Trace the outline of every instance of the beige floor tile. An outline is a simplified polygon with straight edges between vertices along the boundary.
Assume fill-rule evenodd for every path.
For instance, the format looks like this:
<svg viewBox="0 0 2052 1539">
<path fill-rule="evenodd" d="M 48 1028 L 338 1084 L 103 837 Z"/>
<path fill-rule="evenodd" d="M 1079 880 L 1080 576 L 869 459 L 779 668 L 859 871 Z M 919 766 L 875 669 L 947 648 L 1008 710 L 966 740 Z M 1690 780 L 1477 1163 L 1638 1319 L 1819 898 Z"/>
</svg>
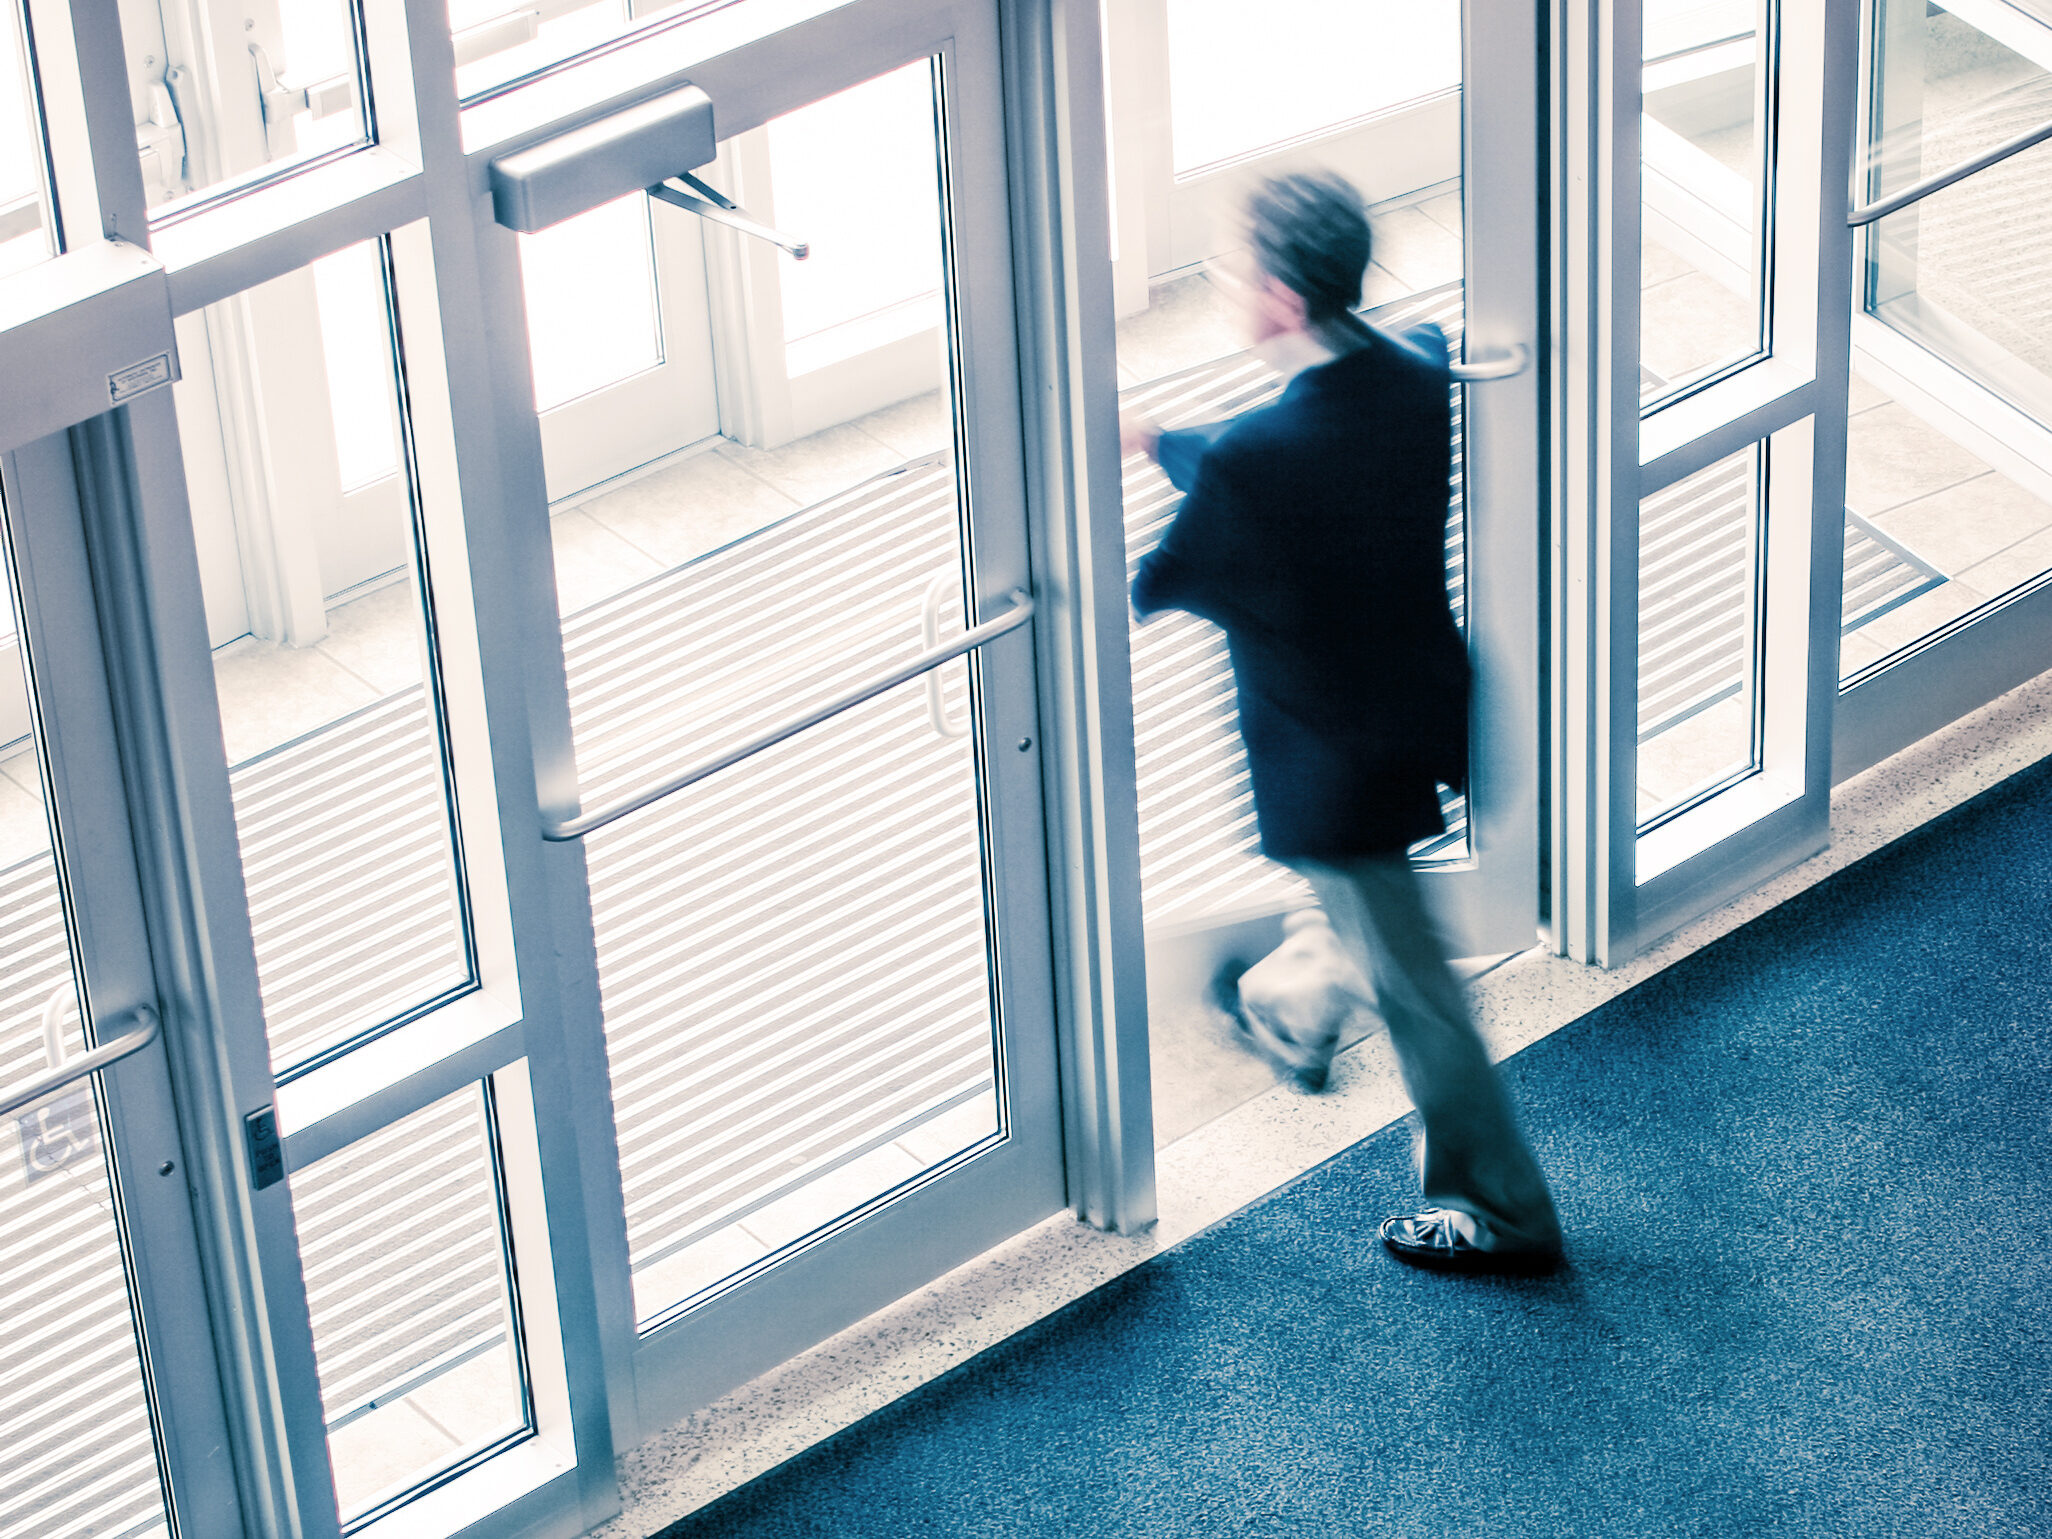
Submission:
<svg viewBox="0 0 2052 1539">
<path fill-rule="evenodd" d="M 1757 308 L 1710 277 L 1691 271 L 1649 286 L 1643 292 L 1642 349 L 1646 365 L 1664 380 L 1679 381 L 1746 355 L 1756 347 L 1758 320 Z"/>
<path fill-rule="evenodd" d="M 1901 405 L 1889 401 L 1857 412 L 1849 421 L 1846 473 L 1846 505 L 1871 520 L 1901 505 L 1989 473 L 1987 464 Z"/>
<path fill-rule="evenodd" d="M 1244 350 L 1247 344 L 1240 312 L 1235 303 L 1200 272 L 1152 287 L 1149 308 L 1120 322 L 1117 329 L 1118 365 L 1125 382 L 1146 382 Z"/>
<path fill-rule="evenodd" d="M 855 425 L 907 460 L 951 449 L 953 440 L 952 414 L 942 392 L 934 391 L 856 419 Z"/>
<path fill-rule="evenodd" d="M 381 1496 L 425 1476 L 455 1452 L 456 1445 L 438 1428 L 405 1401 L 373 1410 L 331 1434 L 329 1441 L 340 1505 L 345 1514 L 363 1510 Z"/>
<path fill-rule="evenodd" d="M 462 1448 L 473 1448 L 515 1429 L 520 1422 L 520 1399 L 510 1346 L 484 1353 L 431 1380 L 404 1399 Z"/>
<path fill-rule="evenodd" d="M 593 520 L 583 509 L 574 509 L 552 517 L 551 528 L 559 612 L 566 617 L 662 572 L 664 564 Z"/>
<path fill-rule="evenodd" d="M 1462 238 L 1464 229 L 1464 211 L 1462 195 L 1458 191 L 1442 194 L 1415 205 L 1418 211 L 1458 239 Z"/>
<path fill-rule="evenodd" d="M 635 1273 L 633 1280 L 636 1313 L 639 1318 L 648 1318 L 770 1254 L 770 1248 L 735 1225 L 714 1232 L 689 1247 Z"/>
<path fill-rule="evenodd" d="M 212 654 L 228 764 L 234 765 L 312 731 L 377 700 L 380 693 L 316 647 L 298 649 L 246 636 Z"/>
<path fill-rule="evenodd" d="M 1463 279 L 1463 253 L 1461 239 L 1416 208 L 1401 208 L 1379 215 L 1374 222 L 1373 245 L 1376 261 L 1412 293 Z"/>
<path fill-rule="evenodd" d="M 2052 568 L 2052 528 L 2036 533 L 1962 572 L 1959 578 L 1968 586 L 1991 597 L 1998 597 L 2041 576 Z"/>
<path fill-rule="evenodd" d="M 810 506 L 901 464 L 904 458 L 853 425 L 840 425 L 811 435 L 774 450 L 749 449 L 723 441 L 714 451 L 802 506 Z"/>
<path fill-rule="evenodd" d="M 1644 242 L 1641 278 L 1642 288 L 1650 288 L 1698 272 L 1693 264 L 1655 239 Z"/>
<path fill-rule="evenodd" d="M 1638 746 L 1638 780 L 1641 797 L 1652 796 L 1656 809 L 1665 808 L 1744 766 L 1751 754 L 1751 711 L 1745 696 L 1736 696 L 1704 710 Z M 1641 816 L 1647 815 L 1642 803 Z"/>
<path fill-rule="evenodd" d="M 1949 581 L 1868 623 L 1857 634 L 1884 655 L 1889 655 L 1919 640 L 1945 624 L 1979 607 L 1986 597 L 1960 580 Z"/>
<path fill-rule="evenodd" d="M 1197 1001 L 1180 1001 L 1175 1008 L 1150 1008 L 1149 1033 L 1155 1144 L 1159 1147 L 1171 1143 L 1277 1085 L 1278 1074 L 1245 1045 L 1227 1017 Z"/>
<path fill-rule="evenodd" d="M 18 789 L 40 802 L 42 795 L 39 764 L 35 755 L 32 742 L 24 741 L 9 752 L 4 759 L 0 759 L 0 781 L 10 782 Z"/>
<path fill-rule="evenodd" d="M 1840 680 L 1842 681 L 1885 656 L 1883 649 L 1864 633 L 1863 628 L 1841 638 Z"/>
<path fill-rule="evenodd" d="M 404 579 L 328 610 L 329 633 L 316 647 L 378 693 L 387 695 L 422 681 L 424 638 L 412 581 Z"/>
<path fill-rule="evenodd" d="M 0 868 L 10 867 L 50 850 L 49 830 L 40 797 L 24 789 L 11 777 L 0 775 Z"/>
<path fill-rule="evenodd" d="M 897 1144 L 923 1168 L 934 1165 L 989 1136 L 997 1128 L 997 1113 L 994 1093 L 987 1092 L 925 1124 L 897 1140 Z"/>
<path fill-rule="evenodd" d="M 920 1172 L 921 1164 L 895 1145 L 884 1145 L 748 1216 L 740 1226 L 748 1236 L 775 1251 L 850 1211 Z"/>
<path fill-rule="evenodd" d="M 716 451 L 691 456 L 581 504 L 578 511 L 667 569 L 719 548 L 797 510 L 801 504 Z"/>
<path fill-rule="evenodd" d="M 1897 507 L 1875 520 L 1877 527 L 1944 573 L 1956 576 L 2052 526 L 2052 506 L 1992 472 Z"/>
<path fill-rule="evenodd" d="M 1851 413 L 1858 414 L 1880 405 L 1892 403 L 1892 398 L 1883 389 L 1864 378 L 1855 366 L 1849 377 L 1848 408 Z"/>
<path fill-rule="evenodd" d="M 1379 260 L 1370 264 L 1364 277 L 1363 300 L 1367 306 L 1375 306 L 1399 302 L 1417 291 L 1415 287 L 1387 269 Z"/>
</svg>

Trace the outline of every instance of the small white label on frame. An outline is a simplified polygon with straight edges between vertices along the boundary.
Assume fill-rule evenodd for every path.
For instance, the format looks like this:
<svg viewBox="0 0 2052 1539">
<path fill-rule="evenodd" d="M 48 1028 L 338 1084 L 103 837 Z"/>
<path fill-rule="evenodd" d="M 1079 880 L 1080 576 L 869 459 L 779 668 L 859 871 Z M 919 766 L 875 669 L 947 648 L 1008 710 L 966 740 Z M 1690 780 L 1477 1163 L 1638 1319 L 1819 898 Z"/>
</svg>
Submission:
<svg viewBox="0 0 2052 1539">
<path fill-rule="evenodd" d="M 172 382 L 171 356 L 167 351 L 109 375 L 108 380 L 111 404 L 119 405 L 153 389 Z"/>
</svg>

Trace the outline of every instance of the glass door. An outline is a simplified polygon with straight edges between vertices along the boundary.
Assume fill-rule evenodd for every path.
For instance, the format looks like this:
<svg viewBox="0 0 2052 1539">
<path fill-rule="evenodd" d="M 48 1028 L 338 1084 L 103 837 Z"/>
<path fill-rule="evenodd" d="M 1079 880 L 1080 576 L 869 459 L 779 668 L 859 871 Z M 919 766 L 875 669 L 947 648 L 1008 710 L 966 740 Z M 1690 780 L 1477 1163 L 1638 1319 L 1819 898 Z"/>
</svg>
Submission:
<svg viewBox="0 0 2052 1539">
<path fill-rule="evenodd" d="M 545 528 L 556 603 L 535 653 L 566 685 L 559 733 L 537 732 L 560 908 L 588 915 L 590 947 L 567 1008 L 603 1049 L 623 1220 L 617 1277 L 644 1417 L 671 1417 L 1063 1205 L 1031 576 L 1026 537 L 994 12 L 981 4 L 944 4 L 920 12 L 887 47 L 864 34 L 861 8 L 772 39 L 723 92 L 718 72 L 696 76 L 710 94 L 718 155 L 693 173 L 755 220 L 807 246 L 802 262 L 770 240 L 640 193 L 536 233 L 486 232 L 497 262 L 496 321 L 538 327 L 552 299 L 534 253 L 580 220 L 631 208 L 593 249 L 594 271 L 647 243 L 703 244 L 706 282 L 662 294 L 708 338 L 720 433 L 681 419 L 608 484 L 552 509 Z M 539 423 L 540 479 L 550 490 L 579 479 L 558 467 L 577 446 Z"/>
<path fill-rule="evenodd" d="M 1459 955 L 1523 950 L 1536 936 L 1541 382 L 1539 160 L 1531 135 L 1541 69 L 1535 15 L 1478 14 L 1454 0 L 1403 9 L 1291 0 L 1250 28 L 1242 8 L 1199 0 L 1105 0 L 1121 408 L 1171 427 L 1220 420 L 1274 398 L 1287 382 L 1288 364 L 1253 352 L 1221 266 L 1242 242 L 1237 203 L 1258 177 L 1314 169 L 1337 171 L 1369 202 L 1374 243 L 1361 313 L 1386 331 L 1437 326 L 1458 365 L 1453 395 L 1456 447 L 1446 538 L 1448 592 L 1478 670 L 1469 785 L 1443 794 L 1447 833 L 1412 852 Z M 1172 614 L 1133 630 L 1132 662 L 1150 1006 L 1156 1033 L 1158 1136 L 1168 1139 L 1220 1107 L 1195 1084 L 1184 1098 L 1174 1085 L 1202 1045 L 1181 1038 L 1206 1031 L 1205 984 L 1225 961 L 1254 961 L 1280 939 L 1282 913 L 1312 902 L 1298 878 L 1259 857 L 1223 635 L 1208 623 Z M 1162 534 L 1180 499 L 1143 455 L 1124 466 L 1129 558 L 1136 563 Z"/>
<path fill-rule="evenodd" d="M 1570 954 L 1611 965 L 1820 846 L 1827 836 L 1841 549 L 1848 250 L 1842 198 L 1854 90 L 1846 43 L 1857 34 L 1857 6 L 1619 0 L 1568 18 L 1563 31 L 1563 381 L 1560 438 L 1554 907 L 1557 941 Z"/>
<path fill-rule="evenodd" d="M 1919 6 L 1881 0 L 1870 7 L 1862 63 L 1862 117 L 1852 219 L 1860 265 L 1852 305 L 1853 394 L 1846 450 L 1846 538 L 1834 776 L 1856 772 L 2052 666 L 2046 642 L 2052 597 L 2052 263 L 2025 223 L 2046 207 L 2052 157 L 2052 23 L 2042 7 L 1966 1 Z"/>
</svg>

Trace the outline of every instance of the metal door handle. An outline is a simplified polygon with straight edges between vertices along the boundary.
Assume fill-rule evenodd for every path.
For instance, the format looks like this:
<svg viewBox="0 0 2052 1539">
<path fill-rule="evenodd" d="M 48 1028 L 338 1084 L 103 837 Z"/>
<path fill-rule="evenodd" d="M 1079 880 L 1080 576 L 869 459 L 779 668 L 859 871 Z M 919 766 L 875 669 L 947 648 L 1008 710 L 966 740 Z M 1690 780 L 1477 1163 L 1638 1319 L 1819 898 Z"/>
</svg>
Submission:
<svg viewBox="0 0 2052 1539">
<path fill-rule="evenodd" d="M 966 717 L 959 722 L 947 714 L 942 696 L 941 672 L 935 669 L 926 673 L 925 681 L 930 719 L 935 733 L 944 738 L 956 739 L 968 736 L 972 727 Z M 948 574 L 940 574 L 928 587 L 922 609 L 921 633 L 925 647 L 931 651 L 939 646 L 940 612 L 951 587 L 959 585 L 959 580 Z"/>
<path fill-rule="evenodd" d="M 69 1058 L 49 1072 L 0 1096 L 0 1116 L 9 1115 L 148 1047 L 160 1035 L 160 1021 L 156 1011 L 147 1005 L 138 1005 L 126 1013 L 137 1023 L 130 1030 L 75 1058 Z"/>
<path fill-rule="evenodd" d="M 1035 600 L 1021 587 L 1009 593 L 1009 610 L 968 630 L 944 645 L 934 646 L 890 672 L 856 686 L 741 743 L 690 766 L 675 777 L 605 805 L 568 818 L 543 822 L 542 838 L 556 843 L 579 838 L 690 786 L 936 668 L 1028 623 L 1035 611 Z"/>
<path fill-rule="evenodd" d="M 1515 343 L 1504 354 L 1474 359 L 1465 358 L 1450 365 L 1450 374 L 1455 381 L 1466 383 L 1494 381 L 1512 378 L 1525 372 L 1531 364 L 1531 351 L 1525 344 Z"/>
</svg>

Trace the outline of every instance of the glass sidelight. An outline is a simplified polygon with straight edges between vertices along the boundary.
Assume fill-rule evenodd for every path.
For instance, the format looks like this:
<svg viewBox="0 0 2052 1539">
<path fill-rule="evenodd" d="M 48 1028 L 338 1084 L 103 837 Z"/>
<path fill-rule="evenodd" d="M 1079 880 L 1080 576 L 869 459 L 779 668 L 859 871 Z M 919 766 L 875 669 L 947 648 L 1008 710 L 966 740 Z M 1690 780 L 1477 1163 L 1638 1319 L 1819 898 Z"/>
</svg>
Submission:
<svg viewBox="0 0 2052 1539">
<path fill-rule="evenodd" d="M 478 985 L 462 847 L 450 777 L 437 632 L 384 241 L 349 248 L 180 321 L 186 378 L 174 387 L 242 860 L 274 1065 L 286 1077 Z"/>
<path fill-rule="evenodd" d="M 1768 347 L 1776 61 L 1776 0 L 1651 0 L 1645 5 L 1642 140 L 1640 391 L 1643 409 L 1652 410 L 1702 382 L 1757 356 Z"/>
<path fill-rule="evenodd" d="M 263 0 L 233 7 L 212 7 L 189 0 L 119 0 L 135 135 L 146 199 L 155 218 L 169 218 L 278 173 L 372 143 L 375 126 L 365 74 L 363 18 L 356 0 Z M 378 20 L 389 26 L 397 17 L 388 11 Z"/>
<path fill-rule="evenodd" d="M 491 1094 L 480 1086 L 439 1101 L 298 1172 L 291 1181 L 341 1520 L 349 1526 L 396 1504 L 419 1487 L 531 1435 L 533 1423 L 508 1243 L 500 1218 L 502 1187 Z"/>
<path fill-rule="evenodd" d="M 2039 589 L 2052 567 L 2052 262 L 2028 231 L 2052 184 L 2052 24 L 2014 11 L 1906 5 L 1889 0 L 1873 9 L 1868 59 L 1854 359 L 1856 379 L 1846 452 L 1847 518 L 1841 680 L 1848 690 Z"/>
</svg>

